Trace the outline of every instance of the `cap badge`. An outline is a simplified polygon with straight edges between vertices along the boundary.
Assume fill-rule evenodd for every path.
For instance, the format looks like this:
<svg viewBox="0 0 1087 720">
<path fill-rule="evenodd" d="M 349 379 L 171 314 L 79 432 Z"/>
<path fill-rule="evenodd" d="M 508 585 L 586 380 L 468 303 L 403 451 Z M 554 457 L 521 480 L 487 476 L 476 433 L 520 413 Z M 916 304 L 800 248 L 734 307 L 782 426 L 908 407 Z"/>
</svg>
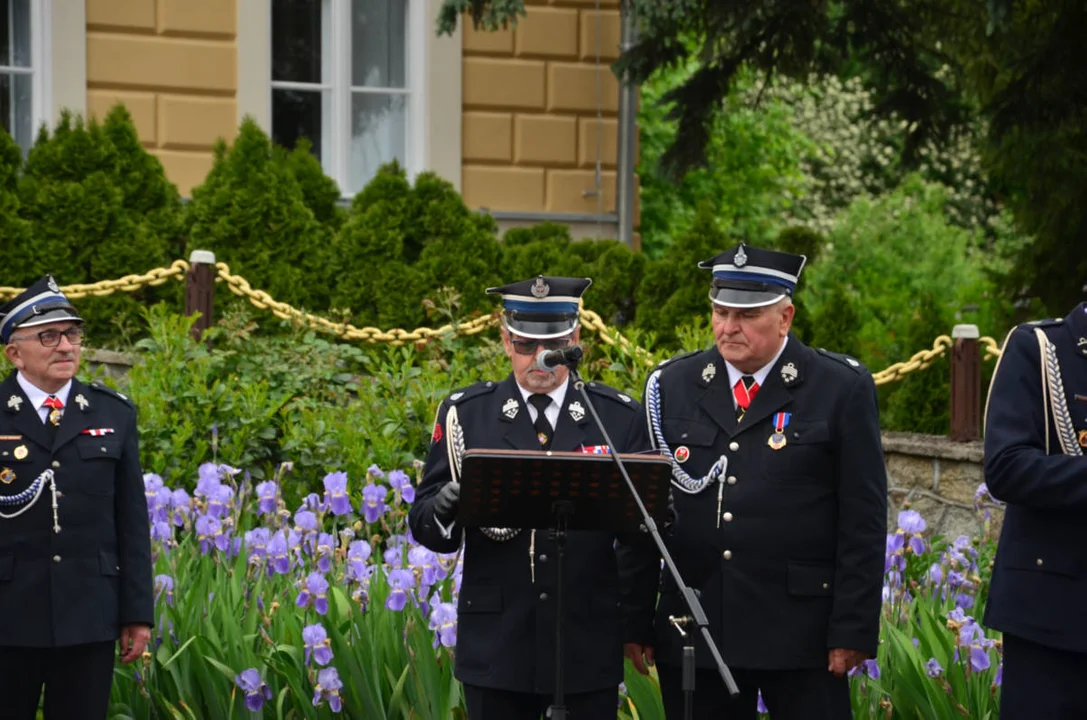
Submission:
<svg viewBox="0 0 1087 720">
<path fill-rule="evenodd" d="M 519 411 L 519 405 L 513 398 L 509 398 L 504 404 L 502 408 L 502 412 L 507 418 L 511 419 L 515 418 Z"/>
<path fill-rule="evenodd" d="M 580 422 L 585 416 L 585 410 L 579 401 L 573 401 L 569 407 L 569 413 L 572 419 L 576 422 Z"/>
<path fill-rule="evenodd" d="M 783 382 L 785 385 L 789 386 L 795 383 L 798 376 L 798 372 L 795 366 L 791 361 L 781 368 L 780 374 Z"/>
<path fill-rule="evenodd" d="M 674 458 L 678 463 L 682 463 L 686 462 L 689 458 L 689 449 L 685 446 L 679 446 L 675 451 Z"/>
<path fill-rule="evenodd" d="M 701 375 L 702 378 L 705 383 L 709 383 L 716 375 L 716 369 L 713 363 L 708 363 L 703 369 Z"/>
<path fill-rule="evenodd" d="M 540 299 L 547 297 L 550 290 L 549 285 L 544 281 L 542 276 L 538 276 L 531 289 L 531 293 L 535 298 Z"/>
<path fill-rule="evenodd" d="M 52 276 L 49 276 L 47 283 L 49 289 L 54 292 L 59 292 L 59 288 L 55 280 Z"/>
<path fill-rule="evenodd" d="M 742 243 L 734 258 L 734 263 L 735 267 L 743 267 L 747 262 L 748 258 L 745 252 Z"/>
<path fill-rule="evenodd" d="M 18 412 L 20 409 L 23 401 L 21 397 L 17 395 L 13 395 L 9 397 L 7 403 L 7 407 L 12 410 Z"/>
</svg>

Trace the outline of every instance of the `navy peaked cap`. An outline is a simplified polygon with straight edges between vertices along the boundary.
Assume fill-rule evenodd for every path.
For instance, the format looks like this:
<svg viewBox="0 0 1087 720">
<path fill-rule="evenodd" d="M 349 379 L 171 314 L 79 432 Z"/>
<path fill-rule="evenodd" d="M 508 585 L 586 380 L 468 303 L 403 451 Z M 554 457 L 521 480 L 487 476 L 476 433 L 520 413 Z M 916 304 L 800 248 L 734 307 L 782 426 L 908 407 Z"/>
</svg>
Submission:
<svg viewBox="0 0 1087 720">
<path fill-rule="evenodd" d="M 724 306 L 740 308 L 750 308 L 770 305 L 787 296 L 792 298 L 807 256 L 753 247 L 741 244 L 699 264 L 699 268 L 713 270 L 710 297 L 713 303 Z"/>
<path fill-rule="evenodd" d="M 0 307 L 0 342 L 7 344 L 16 329 L 31 327 L 62 321 L 70 321 L 83 322 L 76 310 L 61 291 L 52 275 L 47 275 L 36 282 L 14 298 Z"/>
<path fill-rule="evenodd" d="M 512 283 L 499 287 L 487 288 L 487 294 L 501 295 L 503 306 L 503 326 L 512 333 L 526 338 L 545 339 L 559 337 L 571 333 L 579 324 L 579 300 L 593 281 L 589 278 L 557 277 L 539 275 L 535 278 Z"/>
</svg>

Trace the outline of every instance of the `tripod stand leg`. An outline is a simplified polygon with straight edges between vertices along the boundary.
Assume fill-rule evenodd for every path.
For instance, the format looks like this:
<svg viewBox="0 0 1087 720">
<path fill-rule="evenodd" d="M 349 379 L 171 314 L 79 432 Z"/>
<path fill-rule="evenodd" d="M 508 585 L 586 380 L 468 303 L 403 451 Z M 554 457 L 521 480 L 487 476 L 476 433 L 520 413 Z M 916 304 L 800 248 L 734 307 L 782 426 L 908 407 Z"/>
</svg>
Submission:
<svg viewBox="0 0 1087 720">
<path fill-rule="evenodd" d="M 568 514 L 570 509 L 567 503 L 557 502 L 555 509 L 557 520 L 554 534 L 557 551 L 557 564 L 555 632 L 555 684 L 554 703 L 548 710 L 547 717 L 551 720 L 567 720 L 564 695 L 564 662 L 563 639 L 563 620 L 565 600 L 564 567 L 564 559 Z"/>
</svg>

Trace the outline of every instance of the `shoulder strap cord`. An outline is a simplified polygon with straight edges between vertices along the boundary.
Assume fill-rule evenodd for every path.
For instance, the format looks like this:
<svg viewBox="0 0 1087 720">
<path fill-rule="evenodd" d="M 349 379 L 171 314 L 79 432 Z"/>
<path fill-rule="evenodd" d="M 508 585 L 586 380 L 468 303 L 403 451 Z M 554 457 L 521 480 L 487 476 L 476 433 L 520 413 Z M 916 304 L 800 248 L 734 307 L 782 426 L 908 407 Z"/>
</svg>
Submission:
<svg viewBox="0 0 1087 720">
<path fill-rule="evenodd" d="M 1083 452 L 1076 439 L 1074 427 L 1068 405 L 1055 348 L 1052 343 L 1040 328 L 1035 328 L 1035 334 L 1039 343 L 1043 394 L 1043 413 L 1045 417 L 1046 453 L 1050 453 L 1049 430 L 1049 414 L 1052 413 L 1056 433 L 1064 454 L 1074 456 L 1082 456 Z"/>
<path fill-rule="evenodd" d="M 661 370 L 659 369 L 652 373 L 647 381 L 645 400 L 649 433 L 655 447 L 668 457 L 672 466 L 673 485 L 687 494 L 698 494 L 715 482 L 723 483 L 727 464 L 727 457 L 723 455 L 713 464 L 706 476 L 696 479 L 692 478 L 675 460 L 672 452 L 664 438 L 661 428 L 660 413 L 660 400 L 659 377 Z"/>
</svg>

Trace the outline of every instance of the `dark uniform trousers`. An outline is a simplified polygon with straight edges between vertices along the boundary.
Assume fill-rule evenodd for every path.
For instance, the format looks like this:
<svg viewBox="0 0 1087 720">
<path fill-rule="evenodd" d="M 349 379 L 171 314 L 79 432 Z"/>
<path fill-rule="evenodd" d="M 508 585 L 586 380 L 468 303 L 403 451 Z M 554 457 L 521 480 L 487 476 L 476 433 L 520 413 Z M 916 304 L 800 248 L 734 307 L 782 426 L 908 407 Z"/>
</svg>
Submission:
<svg viewBox="0 0 1087 720">
<path fill-rule="evenodd" d="M 658 447 L 667 445 L 677 464 L 673 480 L 677 520 L 674 532 L 665 541 L 685 583 L 698 593 L 709 622 L 710 635 L 741 689 L 740 697 L 731 700 L 701 636 L 693 638 L 697 663 L 695 718 L 754 718 L 759 688 L 774 720 L 851 718 L 848 682 L 827 671 L 829 650 L 840 648 L 874 656 L 878 646 L 886 532 L 886 474 L 881 448 L 875 387 L 870 374 L 855 359 L 810 349 L 792 335 L 741 420 L 737 419 L 727 367 L 716 347 L 675 358 L 651 375 L 642 404 Z M 686 604 L 670 573 L 661 573 L 657 556 L 643 564 L 625 563 L 638 574 L 625 601 L 636 620 L 626 628 L 628 642 L 654 646 L 668 720 L 684 718 L 680 670 L 683 643 L 668 618 L 687 614 Z M 700 484 L 714 465 L 725 468 L 716 478 Z"/>
<path fill-rule="evenodd" d="M 133 624 L 153 625 L 153 589 L 147 502 L 140 463 L 135 409 L 129 400 L 106 388 L 73 380 L 63 416 L 57 428 L 46 426 L 21 389 L 14 372 L 0 384 L 0 492 L 9 497 L 25 490 L 48 469 L 53 473 L 58 493 L 57 520 L 61 532 L 55 532 L 51 492 L 47 484 L 35 503 L 16 517 L 0 520 L 0 644 L 0 719 L 34 720 L 44 687 L 45 720 L 103 720 L 106 716 L 120 628 Z"/>
<path fill-rule="evenodd" d="M 451 394 L 440 406 L 424 473 L 409 518 L 413 538 L 435 552 L 455 552 L 463 546 L 464 567 L 458 603 L 458 640 L 454 675 L 463 684 L 470 720 L 535 720 L 548 709 L 555 690 L 555 638 L 557 574 L 557 547 L 547 531 L 522 530 L 509 539 L 498 539 L 480 529 L 455 526 L 447 538 L 434 519 L 434 497 L 453 476 L 448 445 L 460 433 L 450 425 L 450 408 L 455 408 L 465 448 L 540 450 L 541 444 L 513 374 L 501 382 L 479 383 Z M 651 543 L 651 539 L 609 532 L 571 531 L 567 537 L 564 559 L 564 704 L 574 720 L 617 717 L 618 687 L 623 678 L 621 577 L 615 543 Z M 626 453 L 641 451 L 649 447 L 645 425 L 639 421 L 638 402 L 598 383 L 585 386 L 617 450 Z M 549 447 L 550 451 L 591 452 L 605 442 L 579 392 L 568 384 Z"/>
<path fill-rule="evenodd" d="M 1003 634 L 1003 664 L 1000 720 L 1087 718 L 1087 693 L 1082 686 L 1087 679 L 1087 544 L 1083 535 L 1087 520 L 1087 375 L 1087 303 L 1081 303 L 1064 318 L 1025 323 L 1009 333 L 995 371 L 986 408 L 985 443 L 985 479 L 991 495 L 1007 504 L 983 620 L 985 625 Z M 1053 388 L 1044 383 L 1043 366 L 1054 380 Z"/>
</svg>

